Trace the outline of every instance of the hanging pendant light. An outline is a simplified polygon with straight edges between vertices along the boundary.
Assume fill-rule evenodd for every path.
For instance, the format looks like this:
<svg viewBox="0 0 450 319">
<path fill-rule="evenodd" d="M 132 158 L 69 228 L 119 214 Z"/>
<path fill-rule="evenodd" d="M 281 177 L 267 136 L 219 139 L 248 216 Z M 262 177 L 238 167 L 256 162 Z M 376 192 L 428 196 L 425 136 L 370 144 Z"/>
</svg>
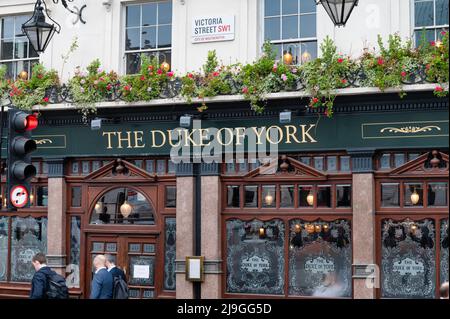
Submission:
<svg viewBox="0 0 450 319">
<path fill-rule="evenodd" d="M 270 192 L 265 196 L 265 203 L 267 206 L 271 206 L 274 200 L 274 199 Z"/>
<path fill-rule="evenodd" d="M 125 200 L 123 204 L 120 207 L 120 211 L 123 217 L 126 218 L 131 214 L 133 208 L 132 207 L 129 203 Z"/>
<path fill-rule="evenodd" d="M 410 197 L 411 201 L 412 204 L 414 205 L 418 204 L 419 200 L 420 200 L 420 196 L 417 192 L 415 188 L 414 191 L 411 195 Z"/>
<path fill-rule="evenodd" d="M 307 202 L 310 206 L 313 206 L 314 202 L 314 196 L 312 190 L 311 190 L 309 194 L 308 194 L 306 198 Z"/>
<path fill-rule="evenodd" d="M 22 25 L 22 29 L 23 33 L 27 36 L 32 46 L 37 53 L 41 53 L 45 51 L 46 48 L 50 42 L 55 33 L 59 33 L 61 28 L 59 24 L 51 18 L 48 14 L 45 2 L 42 0 L 37 0 L 32 17 Z M 44 6 L 45 8 L 45 15 L 44 12 Z M 46 22 L 49 21 L 50 23 Z"/>
<path fill-rule="evenodd" d="M 322 4 L 327 13 L 333 22 L 335 26 L 344 26 L 349 18 L 355 6 L 357 6 L 359 0 L 318 0 L 316 4 Z"/>
</svg>

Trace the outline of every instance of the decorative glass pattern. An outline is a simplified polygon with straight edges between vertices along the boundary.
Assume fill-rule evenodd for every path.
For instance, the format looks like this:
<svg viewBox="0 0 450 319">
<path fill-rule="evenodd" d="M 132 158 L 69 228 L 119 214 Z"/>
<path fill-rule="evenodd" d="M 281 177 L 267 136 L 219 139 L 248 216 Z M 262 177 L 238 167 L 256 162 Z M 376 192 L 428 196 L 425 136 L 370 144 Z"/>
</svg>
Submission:
<svg viewBox="0 0 450 319">
<path fill-rule="evenodd" d="M 335 156 L 328 156 L 327 159 L 327 170 L 330 171 L 337 171 L 337 157 Z"/>
<path fill-rule="evenodd" d="M 387 298 L 435 298 L 436 275 L 435 272 L 436 266 L 435 243 L 435 225 L 434 220 L 428 219 L 417 222 L 412 222 L 408 220 L 401 222 L 397 222 L 390 219 L 383 219 L 381 228 L 382 241 L 381 282 L 381 287 L 382 297 Z"/>
<path fill-rule="evenodd" d="M 449 230 L 448 228 L 449 220 L 447 219 L 443 220 L 441 220 L 441 239 L 440 262 L 440 283 L 448 282 L 449 280 Z"/>
<path fill-rule="evenodd" d="M 140 296 L 140 290 L 138 289 L 129 289 L 129 298 L 139 298 Z"/>
<path fill-rule="evenodd" d="M 129 246 L 129 252 L 140 252 L 141 248 L 141 245 L 137 243 L 130 243 Z"/>
<path fill-rule="evenodd" d="M 146 160 L 146 171 L 149 173 L 154 173 L 154 161 L 152 160 Z"/>
<path fill-rule="evenodd" d="M 92 164 L 92 171 L 96 171 L 96 170 L 100 169 L 101 165 L 101 162 L 99 161 L 93 161 Z"/>
<path fill-rule="evenodd" d="M 229 174 L 235 173 L 235 166 L 234 162 L 230 162 L 232 163 L 226 163 L 226 173 Z"/>
<path fill-rule="evenodd" d="M 143 244 L 143 252 L 146 253 L 154 253 L 155 251 L 155 245 L 153 244 Z"/>
<path fill-rule="evenodd" d="M 90 172 L 90 162 L 88 161 L 82 161 L 82 174 L 84 175 L 88 175 Z"/>
<path fill-rule="evenodd" d="M 157 174 L 165 174 L 166 172 L 166 160 L 157 160 Z"/>
<path fill-rule="evenodd" d="M 8 250 L 8 246 L 9 230 L 8 226 L 9 222 L 9 218 L 7 217 L 2 217 L 4 216 L 0 217 L 0 281 L 6 281 L 7 279 L 7 270 Z"/>
<path fill-rule="evenodd" d="M 321 172 L 324 168 L 324 158 L 322 157 L 314 157 L 314 166 L 317 170 L 321 170 Z"/>
<path fill-rule="evenodd" d="M 34 255 L 39 252 L 46 254 L 47 248 L 47 218 L 41 217 L 37 218 L 29 217 L 25 218 L 17 217 L 12 217 L 11 261 L 11 281 L 18 282 L 30 282 L 35 272 L 35 271 L 31 263 L 31 260 Z"/>
<path fill-rule="evenodd" d="M 398 167 L 404 164 L 405 162 L 405 154 L 394 154 L 394 163 L 395 167 Z"/>
<path fill-rule="evenodd" d="M 350 157 L 348 156 L 341 156 L 340 159 L 340 171 L 344 171 L 346 172 L 350 171 Z"/>
<path fill-rule="evenodd" d="M 92 252 L 103 252 L 104 250 L 104 243 L 102 242 L 93 242 L 92 245 Z"/>
<path fill-rule="evenodd" d="M 238 293 L 280 295 L 284 294 L 284 275 L 285 271 L 284 266 L 284 234 L 285 230 L 283 221 L 278 219 L 263 222 L 258 220 L 248 221 L 244 221 L 237 219 L 233 219 L 226 222 L 227 238 L 227 252 L 226 261 L 227 265 L 226 284 L 226 291 L 232 293 Z"/>
<path fill-rule="evenodd" d="M 82 195 L 82 191 L 81 186 L 76 186 L 71 188 L 71 207 L 81 207 Z"/>
<path fill-rule="evenodd" d="M 329 222 L 319 221 L 312 223 L 297 219 L 290 221 L 289 272 L 289 295 L 323 297 L 351 297 L 352 291 L 352 263 L 351 224 L 349 220 L 342 219 Z"/>
<path fill-rule="evenodd" d="M 117 252 L 117 243 L 106 243 L 106 252 Z"/>
<path fill-rule="evenodd" d="M 391 167 L 390 161 L 391 155 L 389 154 L 382 154 L 381 158 L 380 159 L 380 169 L 390 169 Z"/>
<path fill-rule="evenodd" d="M 130 272 L 129 281 L 128 285 L 150 286 L 154 286 L 154 270 L 155 256 L 135 256 L 131 255 L 129 258 L 129 266 Z M 135 274 L 135 269 L 139 269 L 138 268 L 142 269 L 143 268 L 148 268 L 144 271 L 148 273 L 148 277 L 143 278 L 141 270 L 138 274 Z"/>
<path fill-rule="evenodd" d="M 76 162 L 72 162 L 72 174 L 79 174 L 79 163 L 75 161 Z"/>
<path fill-rule="evenodd" d="M 174 291 L 176 288 L 176 275 L 175 270 L 176 248 L 176 218 L 165 218 L 165 246 L 164 269 L 164 289 Z"/>
<path fill-rule="evenodd" d="M 300 160 L 303 164 L 308 165 L 310 165 L 311 160 L 310 157 L 301 157 Z"/>
<path fill-rule="evenodd" d="M 143 299 L 150 299 L 154 298 L 154 290 L 144 290 L 143 293 Z"/>
<path fill-rule="evenodd" d="M 66 272 L 68 272 L 66 279 L 66 283 L 69 288 L 75 287 L 78 288 L 80 287 L 80 248 L 81 240 L 80 236 L 81 232 L 81 218 L 78 216 L 72 216 L 70 222 L 70 264 L 66 268 Z"/>
<path fill-rule="evenodd" d="M 281 185 L 280 188 L 280 207 L 284 207 L 288 208 L 290 207 L 294 207 L 295 187 L 292 185 Z"/>
</svg>

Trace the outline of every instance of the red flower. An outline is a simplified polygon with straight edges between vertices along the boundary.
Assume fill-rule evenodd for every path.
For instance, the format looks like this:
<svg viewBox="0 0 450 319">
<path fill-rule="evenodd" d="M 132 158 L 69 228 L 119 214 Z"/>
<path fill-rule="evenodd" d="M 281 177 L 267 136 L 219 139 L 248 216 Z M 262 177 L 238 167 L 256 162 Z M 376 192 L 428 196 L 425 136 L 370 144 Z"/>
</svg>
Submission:
<svg viewBox="0 0 450 319">
<path fill-rule="evenodd" d="M 436 92 L 442 92 L 443 91 L 443 87 L 439 86 L 438 85 L 435 89 Z"/>
<path fill-rule="evenodd" d="M 106 88 L 109 92 L 112 88 L 112 85 L 110 84 L 109 83 L 106 87 Z"/>
<path fill-rule="evenodd" d="M 43 100 L 43 102 L 48 103 L 49 101 L 49 97 L 44 97 Z"/>
<path fill-rule="evenodd" d="M 158 75 L 161 75 L 163 73 L 161 69 L 158 69 L 157 72 Z"/>
<path fill-rule="evenodd" d="M 342 84 L 346 84 L 347 82 L 347 80 L 346 79 L 342 79 L 341 82 Z"/>
<path fill-rule="evenodd" d="M 384 64 L 384 60 L 382 58 L 378 58 L 378 62 L 377 60 L 378 65 L 383 65 Z"/>
<path fill-rule="evenodd" d="M 401 74 L 402 77 L 406 77 L 407 73 L 404 71 L 402 71 Z"/>
<path fill-rule="evenodd" d="M 140 78 L 141 81 L 145 81 L 145 77 L 143 74 Z"/>
<path fill-rule="evenodd" d="M 277 64 L 274 64 L 273 66 L 273 70 L 272 68 L 273 72 L 277 72 L 277 67 L 278 69 Z"/>
<path fill-rule="evenodd" d="M 37 78 L 40 79 L 44 78 L 43 77 L 43 75 L 39 73 L 38 75 L 37 73 Z"/>
<path fill-rule="evenodd" d="M 431 41 L 430 44 L 433 48 L 436 44 L 436 42 L 435 41 Z"/>
<path fill-rule="evenodd" d="M 188 73 L 187 77 L 188 76 L 189 79 L 190 77 L 192 79 L 194 77 L 192 73 Z"/>
<path fill-rule="evenodd" d="M 149 65 L 148 68 L 149 71 L 152 71 L 153 70 L 153 66 L 151 65 Z"/>
<path fill-rule="evenodd" d="M 339 63 L 343 63 L 344 59 L 342 58 L 338 58 L 337 62 Z"/>
<path fill-rule="evenodd" d="M 444 36 L 447 34 L 446 31 L 441 31 L 441 35 Z"/>
<path fill-rule="evenodd" d="M 214 72 L 213 75 L 213 77 L 215 77 L 219 76 L 219 72 Z"/>
<path fill-rule="evenodd" d="M 243 87 L 242 89 L 242 93 L 247 94 L 249 90 L 248 91 L 248 87 Z"/>
<path fill-rule="evenodd" d="M 167 75 L 168 77 L 172 77 L 174 74 L 175 73 L 171 71 L 167 73 Z"/>
<path fill-rule="evenodd" d="M 124 88 L 125 91 L 130 91 L 131 89 L 132 88 L 128 85 L 124 86 Z"/>
<path fill-rule="evenodd" d="M 426 65 L 426 70 L 429 70 L 431 67 L 431 65 L 429 64 Z"/>
<path fill-rule="evenodd" d="M 13 97 L 15 95 L 13 91 L 12 92 L 11 91 L 9 95 L 11 96 L 9 97 Z"/>
</svg>

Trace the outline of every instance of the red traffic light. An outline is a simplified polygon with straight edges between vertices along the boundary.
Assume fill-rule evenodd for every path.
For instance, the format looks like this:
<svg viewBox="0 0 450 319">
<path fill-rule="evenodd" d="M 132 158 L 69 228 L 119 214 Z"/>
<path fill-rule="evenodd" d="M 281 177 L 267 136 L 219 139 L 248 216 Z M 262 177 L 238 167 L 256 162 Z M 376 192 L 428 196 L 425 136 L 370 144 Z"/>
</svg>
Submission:
<svg viewBox="0 0 450 319">
<path fill-rule="evenodd" d="M 32 115 L 28 115 L 25 120 L 26 121 L 25 126 L 25 130 L 28 131 L 32 130 L 36 128 L 37 128 L 38 124 L 38 120 L 36 116 Z"/>
</svg>

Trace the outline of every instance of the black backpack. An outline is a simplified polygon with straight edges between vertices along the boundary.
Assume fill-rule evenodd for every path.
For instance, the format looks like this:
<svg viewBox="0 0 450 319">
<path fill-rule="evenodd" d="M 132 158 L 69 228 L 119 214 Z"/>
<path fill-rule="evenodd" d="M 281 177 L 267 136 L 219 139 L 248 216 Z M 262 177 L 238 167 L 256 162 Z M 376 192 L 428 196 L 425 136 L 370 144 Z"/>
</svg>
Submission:
<svg viewBox="0 0 450 319">
<path fill-rule="evenodd" d="M 51 274 L 47 275 L 47 289 L 46 293 L 48 299 L 68 299 L 69 295 L 68 290 L 65 279 L 60 275 L 53 271 Z"/>
<path fill-rule="evenodd" d="M 113 299 L 128 299 L 129 296 L 128 291 L 128 286 L 126 282 L 120 277 L 114 277 L 113 280 Z"/>
</svg>

